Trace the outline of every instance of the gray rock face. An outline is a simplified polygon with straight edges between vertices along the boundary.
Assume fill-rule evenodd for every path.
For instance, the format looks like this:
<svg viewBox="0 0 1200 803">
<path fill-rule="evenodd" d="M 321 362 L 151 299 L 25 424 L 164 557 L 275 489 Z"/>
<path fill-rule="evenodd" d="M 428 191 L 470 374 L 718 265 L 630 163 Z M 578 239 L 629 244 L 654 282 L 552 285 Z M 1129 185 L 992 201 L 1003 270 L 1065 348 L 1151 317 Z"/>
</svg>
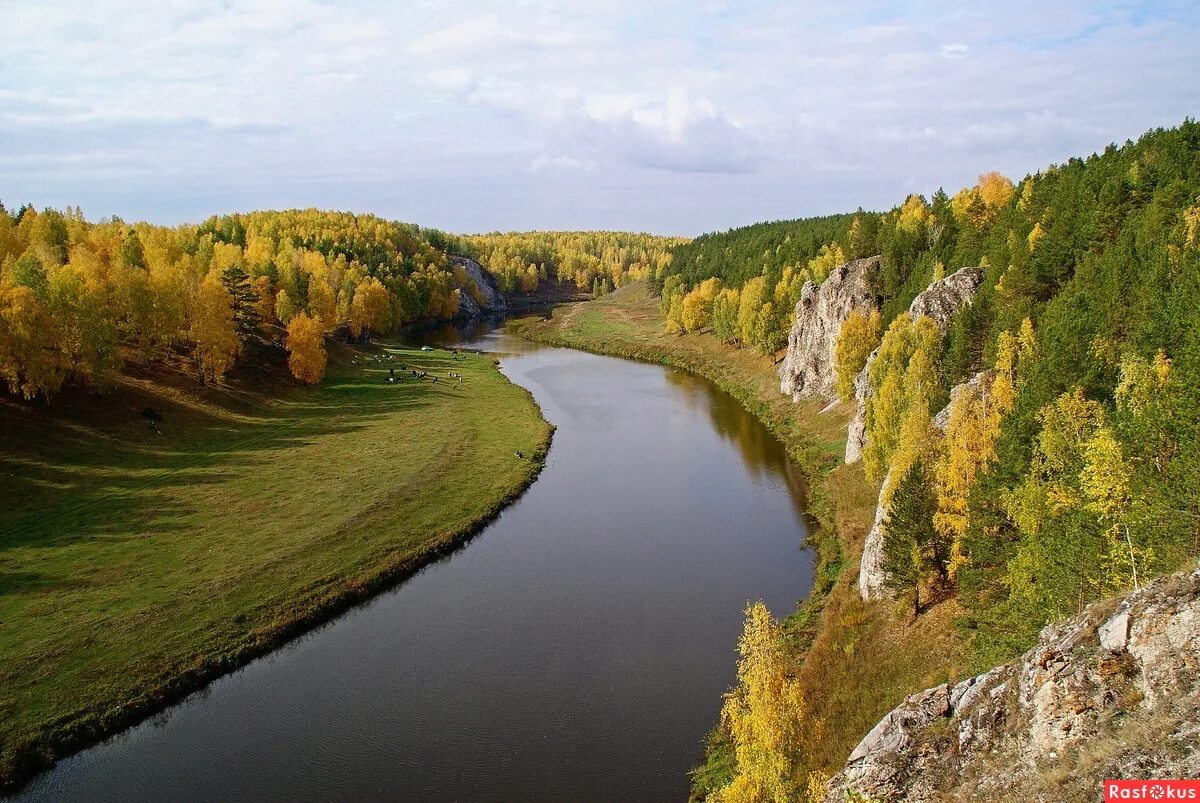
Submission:
<svg viewBox="0 0 1200 803">
<path fill-rule="evenodd" d="M 1200 766 L 1200 572 L 1164 577 L 1116 602 L 1097 602 L 1079 615 L 1043 629 L 1036 645 L 1019 660 L 951 686 L 942 685 L 911 696 L 884 718 L 853 751 L 844 769 L 827 785 L 827 803 L 842 802 L 851 789 L 869 799 L 915 801 L 997 799 L 1037 799 L 1059 763 L 1068 756 L 1087 774 L 1065 772 L 1066 781 L 1045 799 L 1095 799 L 1100 780 L 1107 777 L 1198 777 Z"/>
<path fill-rule="evenodd" d="M 507 311 L 507 303 L 497 284 L 492 276 L 484 270 L 480 264 L 470 258 L 451 254 L 448 258 L 448 263 L 451 268 L 458 266 L 463 268 L 469 280 L 478 291 L 482 301 L 477 301 L 470 287 L 462 287 L 459 310 L 456 317 L 463 318 L 481 317 L 486 315 L 501 314 Z"/>
<path fill-rule="evenodd" d="M 858 585 L 861 598 L 866 601 L 888 598 L 891 594 L 885 585 L 885 573 L 883 569 L 883 550 L 887 513 L 887 508 L 884 502 L 894 481 L 893 472 L 889 470 L 883 481 L 873 524 L 865 540 L 859 570 Z"/>
<path fill-rule="evenodd" d="M 983 279 L 983 269 L 976 267 L 965 267 L 938 281 L 932 283 L 914 299 L 908 311 L 915 318 L 920 315 L 926 315 L 935 321 L 941 331 L 945 332 L 955 312 L 962 306 L 970 302 Z M 869 381 L 868 372 L 877 354 L 877 350 L 872 353 L 855 381 L 856 413 L 849 425 L 845 457 L 846 464 L 858 461 L 866 444 L 866 430 L 865 415 L 867 401 L 872 392 Z"/>
<path fill-rule="evenodd" d="M 891 485 L 895 480 L 890 469 L 883 482 L 873 524 L 865 540 L 858 581 L 860 596 L 865 600 L 882 599 L 890 596 L 884 583 L 883 554 L 887 511 L 883 502 Z M 974 398 L 974 394 L 986 394 L 990 388 L 991 372 L 985 371 L 975 375 L 968 381 L 955 386 L 952 390 L 950 402 L 933 417 L 933 424 L 945 434 L 954 407 L 965 399 Z"/>
<path fill-rule="evenodd" d="M 795 322 L 789 334 L 787 354 L 779 370 L 782 393 L 797 399 L 818 396 L 831 400 L 835 399 L 835 352 L 837 339 L 842 325 L 852 310 L 857 309 L 865 313 L 875 309 L 875 302 L 867 283 L 868 272 L 879 264 L 880 257 L 876 256 L 850 262 L 835 268 L 819 286 L 810 281 L 805 283 L 795 311 Z"/>
</svg>

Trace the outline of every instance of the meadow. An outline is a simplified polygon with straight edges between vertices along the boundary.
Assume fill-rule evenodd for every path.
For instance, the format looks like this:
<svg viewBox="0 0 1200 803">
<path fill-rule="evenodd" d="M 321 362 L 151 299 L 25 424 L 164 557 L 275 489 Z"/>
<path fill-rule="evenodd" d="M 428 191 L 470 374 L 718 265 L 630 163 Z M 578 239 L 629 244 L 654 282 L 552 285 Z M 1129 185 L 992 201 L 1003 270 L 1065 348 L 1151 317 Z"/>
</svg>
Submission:
<svg viewBox="0 0 1200 803">
<path fill-rule="evenodd" d="M 205 384 L 169 368 L 117 374 L 104 392 L 68 388 L 48 403 L 0 399 L 0 779 L 12 783 L 45 762 L 162 706 L 454 548 L 527 487 L 539 471 L 552 431 L 527 391 L 508 382 L 488 356 L 385 346 L 353 349 L 334 345 L 326 378 L 317 389 L 300 388 L 269 355 L 222 385 Z"/>
</svg>

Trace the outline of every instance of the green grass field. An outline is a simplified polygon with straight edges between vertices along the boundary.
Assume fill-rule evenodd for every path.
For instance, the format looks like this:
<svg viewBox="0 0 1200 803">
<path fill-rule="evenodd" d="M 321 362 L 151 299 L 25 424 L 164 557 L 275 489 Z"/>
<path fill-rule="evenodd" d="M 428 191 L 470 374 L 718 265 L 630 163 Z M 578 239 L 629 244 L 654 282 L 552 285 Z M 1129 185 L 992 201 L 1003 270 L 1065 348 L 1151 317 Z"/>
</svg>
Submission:
<svg viewBox="0 0 1200 803">
<path fill-rule="evenodd" d="M 176 371 L 121 377 L 106 394 L 65 393 L 48 405 L 0 399 L 0 777 L 11 782 L 46 760 L 119 726 L 252 657 L 467 536 L 536 477 L 551 431 L 528 393 L 504 379 L 487 356 L 372 348 L 395 359 L 378 363 L 366 353 L 336 347 L 324 382 L 317 389 L 301 389 L 278 371 L 234 377 L 227 387 L 203 387 Z M 411 378 L 401 365 L 441 376 L 439 383 Z M 161 435 L 141 412 L 148 406 L 159 412 Z M 458 388 L 445 375 L 453 369 L 466 378 Z M 389 366 L 405 378 L 388 385 Z"/>
</svg>

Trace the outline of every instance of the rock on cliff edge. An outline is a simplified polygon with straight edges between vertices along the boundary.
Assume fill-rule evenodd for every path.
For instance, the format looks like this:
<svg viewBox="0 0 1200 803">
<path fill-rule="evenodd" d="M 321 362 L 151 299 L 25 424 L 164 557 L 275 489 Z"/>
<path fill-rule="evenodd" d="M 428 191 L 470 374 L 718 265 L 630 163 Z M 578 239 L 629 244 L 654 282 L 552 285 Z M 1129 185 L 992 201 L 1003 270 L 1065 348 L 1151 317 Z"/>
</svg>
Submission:
<svg viewBox="0 0 1200 803">
<path fill-rule="evenodd" d="M 452 255 L 448 259 L 449 267 L 462 267 L 469 280 L 468 284 L 473 283 L 476 293 L 472 293 L 470 286 L 462 287 L 460 305 L 457 317 L 464 318 L 478 317 L 495 314 L 501 314 L 507 311 L 507 303 L 494 278 L 475 260 L 464 256 Z"/>
<path fill-rule="evenodd" d="M 1035 646 L 1015 662 L 952 685 L 944 684 L 910 696 L 882 719 L 854 750 L 844 768 L 827 785 L 827 803 L 856 799 L 924 801 L 945 800 L 1093 800 L 1101 798 L 1101 782 L 1107 778 L 1200 778 L 1200 572 L 1161 578 L 1123 598 L 1094 604 L 1079 615 L 1043 629 Z"/>
<path fill-rule="evenodd" d="M 926 315 L 935 321 L 942 332 L 946 331 L 955 312 L 964 304 L 970 303 L 982 281 L 984 271 L 978 267 L 965 267 L 942 279 L 932 283 L 914 299 L 909 308 L 911 317 Z M 866 443 L 866 429 L 865 416 L 867 400 L 872 393 L 868 373 L 878 351 L 876 349 L 870 356 L 855 381 L 856 414 L 850 423 L 845 454 L 845 463 L 853 463 L 860 459 Z"/>
<path fill-rule="evenodd" d="M 853 309 L 868 312 L 876 307 L 867 279 L 868 273 L 879 264 L 880 256 L 851 261 L 835 268 L 819 286 L 810 281 L 806 282 L 795 310 L 795 321 L 789 333 L 786 357 L 780 367 L 781 392 L 796 399 L 818 396 L 831 400 L 835 398 L 835 354 L 836 344 L 842 325 Z"/>
</svg>

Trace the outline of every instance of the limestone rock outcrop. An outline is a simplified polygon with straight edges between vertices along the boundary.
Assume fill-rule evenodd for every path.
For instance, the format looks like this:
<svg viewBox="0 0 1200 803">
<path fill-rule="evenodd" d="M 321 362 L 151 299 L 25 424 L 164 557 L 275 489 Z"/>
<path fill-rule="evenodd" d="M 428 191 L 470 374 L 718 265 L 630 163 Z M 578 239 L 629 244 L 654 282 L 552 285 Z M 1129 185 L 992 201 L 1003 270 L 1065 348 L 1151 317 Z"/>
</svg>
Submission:
<svg viewBox="0 0 1200 803">
<path fill-rule="evenodd" d="M 880 257 L 875 256 L 849 262 L 834 269 L 819 286 L 809 280 L 804 285 L 795 312 L 795 322 L 789 332 L 787 354 L 779 369 L 782 393 L 796 400 L 817 396 L 830 400 L 835 398 L 835 354 L 836 344 L 842 325 L 853 309 L 866 313 L 876 308 L 875 299 L 868 286 L 867 274 L 879 264 Z"/>
<path fill-rule="evenodd" d="M 1118 600 L 1095 603 L 1078 616 L 1044 628 L 1035 646 L 1016 661 L 953 685 L 943 684 L 908 697 L 877 724 L 853 751 L 846 765 L 828 784 L 826 803 L 842 803 L 852 791 L 866 799 L 892 801 L 1023 799 L 1096 800 L 1103 778 L 1200 778 L 1200 570 L 1162 578 Z"/>
<path fill-rule="evenodd" d="M 449 267 L 462 267 L 468 278 L 468 284 L 474 285 L 461 287 L 461 292 L 459 309 L 456 318 L 472 318 L 498 314 L 502 314 L 507 311 L 508 305 L 495 280 L 479 263 L 468 257 L 452 255 L 448 257 Z M 479 301 L 471 290 L 477 291 Z"/>
<path fill-rule="evenodd" d="M 942 333 L 946 331 L 955 312 L 962 306 L 971 301 L 982 282 L 983 270 L 977 267 L 965 267 L 942 279 L 932 283 L 914 299 L 909 308 L 909 313 L 913 316 L 926 315 L 936 322 Z M 855 380 L 855 393 L 856 413 L 849 426 L 845 457 L 846 464 L 858 461 L 866 444 L 866 426 L 865 417 L 867 401 L 872 392 L 868 372 L 877 354 L 877 350 L 868 357 L 864 367 Z"/>
</svg>

